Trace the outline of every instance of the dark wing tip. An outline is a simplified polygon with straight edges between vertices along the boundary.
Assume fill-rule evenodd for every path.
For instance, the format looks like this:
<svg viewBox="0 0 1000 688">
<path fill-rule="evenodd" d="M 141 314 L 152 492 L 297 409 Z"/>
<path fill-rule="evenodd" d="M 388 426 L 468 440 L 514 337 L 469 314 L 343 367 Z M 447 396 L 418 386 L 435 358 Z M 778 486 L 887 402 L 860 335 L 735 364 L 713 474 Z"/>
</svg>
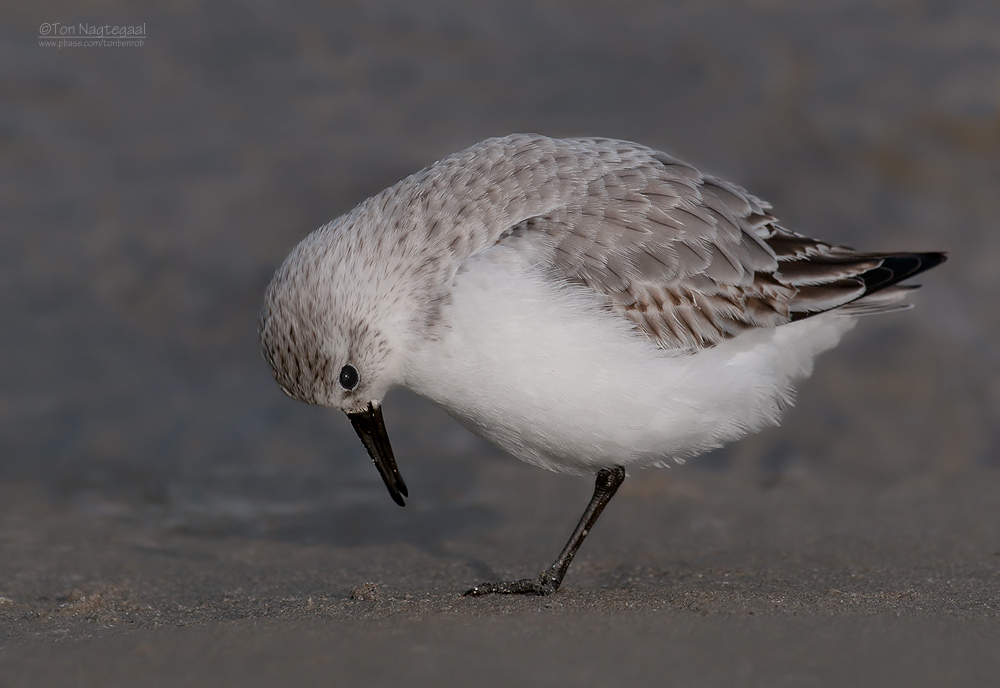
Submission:
<svg viewBox="0 0 1000 688">
<path fill-rule="evenodd" d="M 946 261 L 946 254 L 942 252 L 930 252 L 926 253 L 904 253 L 883 255 L 881 266 L 862 273 L 859 277 L 863 282 L 865 287 L 865 295 L 873 293 L 937 266 Z"/>
</svg>

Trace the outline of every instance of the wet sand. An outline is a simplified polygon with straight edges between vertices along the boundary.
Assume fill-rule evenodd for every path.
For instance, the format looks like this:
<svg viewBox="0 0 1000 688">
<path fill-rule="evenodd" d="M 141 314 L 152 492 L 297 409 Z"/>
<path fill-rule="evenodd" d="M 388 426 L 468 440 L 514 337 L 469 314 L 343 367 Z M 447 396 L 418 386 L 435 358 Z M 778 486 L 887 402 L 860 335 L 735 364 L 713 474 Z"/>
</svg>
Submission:
<svg viewBox="0 0 1000 688">
<path fill-rule="evenodd" d="M 54 3 L 2 11 L 0 203 L 6 223 L 0 238 L 0 667 L 1 685 L 551 685 L 989 685 L 1000 669 L 1000 293 L 1000 167 L 1000 11 L 992 3 L 832 3 L 808 10 L 776 3 L 578 5 L 441 2 L 234 7 L 189 2 L 128 9 Z M 591 494 L 590 479 L 545 473 L 505 456 L 420 399 L 398 390 L 385 401 L 386 422 L 412 498 L 404 510 L 392 503 L 346 419 L 284 398 L 259 356 L 255 328 L 261 293 L 276 265 L 303 235 L 403 176 L 480 139 L 514 131 L 621 137 L 662 148 L 769 199 L 787 227 L 859 248 L 949 251 L 949 263 L 922 277 L 915 310 L 862 321 L 838 349 L 822 357 L 783 425 L 677 468 L 632 473 L 587 540 L 557 596 L 465 599 L 459 593 L 482 580 L 535 574 L 556 555 Z M 56 49 L 37 45 L 40 22 L 146 25 L 148 37 L 140 48 Z"/>
<path fill-rule="evenodd" d="M 482 579 L 529 574 L 553 555 L 574 514 L 545 514 L 584 498 L 585 485 L 558 485 L 558 476 L 528 504 L 506 497 L 483 500 L 496 522 L 459 527 L 423 541 L 402 535 L 389 541 L 346 543 L 339 533 L 345 515 L 256 516 L 219 533 L 216 518 L 199 526 L 166 526 L 164 515 L 91 508 L 8 517 L 2 577 L 9 592 L 1 610 L 7 635 L 1 656 L 6 685 L 145 685 L 408 684 L 547 685 L 554 683 L 661 685 L 667 675 L 672 685 L 988 685 L 1000 667 L 997 601 L 1000 597 L 999 479 L 938 486 L 906 485 L 862 495 L 845 486 L 835 495 L 795 480 L 764 489 L 742 487 L 718 474 L 675 479 L 679 471 L 624 493 L 595 530 L 559 593 L 550 597 L 464 598 L 458 592 Z M 490 478 L 511 496 L 532 475 L 519 467 L 503 466 Z M 372 507 L 377 530 L 390 529 L 393 515 Z"/>
</svg>

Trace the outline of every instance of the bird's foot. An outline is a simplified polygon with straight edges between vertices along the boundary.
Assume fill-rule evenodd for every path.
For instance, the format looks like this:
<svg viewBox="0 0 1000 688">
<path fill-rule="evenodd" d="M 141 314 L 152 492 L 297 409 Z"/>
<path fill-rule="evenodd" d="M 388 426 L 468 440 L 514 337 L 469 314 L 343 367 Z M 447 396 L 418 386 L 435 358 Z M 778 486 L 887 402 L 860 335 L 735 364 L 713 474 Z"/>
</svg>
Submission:
<svg viewBox="0 0 1000 688">
<path fill-rule="evenodd" d="M 561 576 L 557 578 L 552 572 L 547 570 L 542 572 L 537 578 L 498 582 L 491 582 L 483 583 L 465 592 L 463 596 L 480 596 L 490 594 L 532 594 L 542 596 L 546 596 L 556 592 L 561 582 Z"/>
</svg>

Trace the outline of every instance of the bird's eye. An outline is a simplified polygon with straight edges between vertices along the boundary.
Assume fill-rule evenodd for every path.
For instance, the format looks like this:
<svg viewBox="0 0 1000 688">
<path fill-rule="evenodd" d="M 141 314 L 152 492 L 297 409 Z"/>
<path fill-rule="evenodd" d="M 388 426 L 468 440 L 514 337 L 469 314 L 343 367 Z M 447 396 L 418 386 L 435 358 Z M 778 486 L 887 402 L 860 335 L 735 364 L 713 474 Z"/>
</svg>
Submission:
<svg viewBox="0 0 1000 688">
<path fill-rule="evenodd" d="M 343 367 L 339 374 L 339 383 L 345 390 L 350 391 L 354 389 L 359 384 L 359 374 L 355 367 L 349 364 Z"/>
</svg>

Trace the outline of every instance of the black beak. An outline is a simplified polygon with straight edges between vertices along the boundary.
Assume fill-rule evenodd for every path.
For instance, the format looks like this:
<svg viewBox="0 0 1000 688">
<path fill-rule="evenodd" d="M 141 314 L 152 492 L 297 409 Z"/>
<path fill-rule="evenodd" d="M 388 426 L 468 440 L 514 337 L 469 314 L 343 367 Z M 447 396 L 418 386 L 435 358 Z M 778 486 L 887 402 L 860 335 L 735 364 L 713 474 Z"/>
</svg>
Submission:
<svg viewBox="0 0 1000 688">
<path fill-rule="evenodd" d="M 398 470 L 385 427 L 381 408 L 369 403 L 367 409 L 357 413 L 347 414 L 354 428 L 368 452 L 380 474 L 393 500 L 400 506 L 405 506 L 404 497 L 409 495 L 406 486 Z"/>
</svg>

